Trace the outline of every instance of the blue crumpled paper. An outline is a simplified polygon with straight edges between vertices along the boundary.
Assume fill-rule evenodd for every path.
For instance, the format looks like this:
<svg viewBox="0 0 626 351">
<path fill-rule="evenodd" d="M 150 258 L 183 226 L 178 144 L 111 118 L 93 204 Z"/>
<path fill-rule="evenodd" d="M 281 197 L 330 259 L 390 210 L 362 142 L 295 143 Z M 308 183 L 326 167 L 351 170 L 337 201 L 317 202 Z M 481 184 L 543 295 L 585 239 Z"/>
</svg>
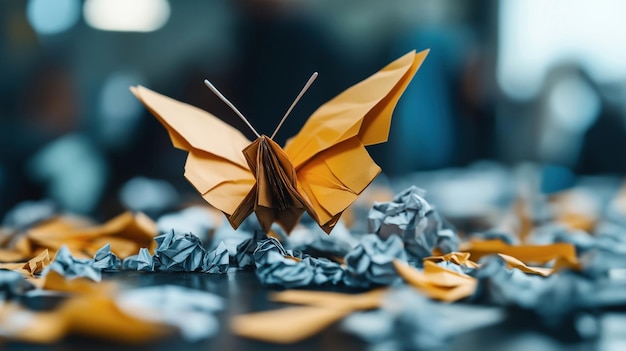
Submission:
<svg viewBox="0 0 626 351">
<path fill-rule="evenodd" d="M 443 327 L 443 317 L 439 315 L 436 303 L 430 300 L 413 289 L 406 287 L 402 287 L 391 291 L 383 300 L 382 308 L 376 311 L 356 313 L 349 316 L 342 322 L 342 328 L 347 331 L 358 336 L 371 344 L 377 345 L 376 350 L 397 350 L 430 349 L 444 346 L 447 340 L 453 331 Z"/>
<path fill-rule="evenodd" d="M 593 312 L 598 309 L 616 306 L 623 306 L 626 302 L 626 280 L 603 276 L 589 276 L 584 273 L 568 271 L 561 271 L 548 277 L 526 274 L 517 269 L 509 269 L 501 258 L 496 255 L 485 257 L 480 261 L 481 267 L 475 271 L 475 276 L 479 282 L 477 290 L 473 299 L 493 305 L 515 308 L 536 316 L 539 323 L 550 330 L 581 338 L 593 338 L 598 336 L 599 329 L 588 327 L 597 322 Z"/>
<path fill-rule="evenodd" d="M 619 222 L 604 220 L 597 224 L 592 235 L 580 230 L 572 230 L 561 225 L 555 224 L 546 224 L 534 230 L 529 237 L 530 242 L 534 244 L 549 244 L 561 242 L 572 244 L 576 249 L 582 265 L 582 271 L 588 276 L 594 278 L 606 277 L 610 276 L 613 272 L 626 269 L 626 230 Z"/>
<path fill-rule="evenodd" d="M 147 248 L 141 248 L 137 255 L 130 256 L 125 259 L 122 266 L 122 270 L 131 270 L 151 272 L 160 271 L 170 271 L 175 272 L 180 271 L 189 272 L 198 271 L 206 273 L 214 273 L 223 274 L 227 272 L 230 264 L 230 259 L 229 252 L 224 242 L 220 242 L 216 249 L 208 252 L 204 248 L 201 240 L 192 234 L 177 234 L 174 230 L 155 238 L 159 246 L 157 248 L 154 255 L 150 254 Z"/>
<path fill-rule="evenodd" d="M 163 323 L 177 327 L 180 331 L 184 340 L 194 342 L 214 336 L 219 330 L 219 323 L 214 313 L 224 308 L 224 300 L 217 295 L 204 291 L 171 285 L 163 285 L 133 289 L 124 291 L 116 296 L 116 304 L 124 312 L 143 320 Z"/>
<path fill-rule="evenodd" d="M 167 233 L 154 238 L 158 245 L 155 251 L 154 259 L 157 263 L 155 265 L 157 269 L 165 271 L 181 271 L 190 272 L 200 270 L 202 267 L 204 255 L 206 251 L 203 246 L 202 241 L 196 236 L 189 233 L 182 234 L 176 233 L 173 229 Z"/>
<path fill-rule="evenodd" d="M 22 295 L 26 292 L 36 288 L 35 286 L 24 278 L 22 274 L 17 272 L 8 270 L 0 269 L 0 301 Z"/>
<path fill-rule="evenodd" d="M 337 263 L 326 258 L 319 258 L 307 257 L 303 260 L 309 260 L 311 265 L 314 269 L 314 275 L 313 280 L 316 285 L 322 285 L 330 283 L 331 284 L 336 285 L 344 281 L 346 272 L 344 268 Z"/>
<path fill-rule="evenodd" d="M 344 276 L 344 270 L 338 263 L 322 258 L 316 258 L 303 254 L 298 251 L 286 250 L 280 242 L 274 238 L 269 238 L 259 242 L 253 256 L 256 268 L 256 275 L 263 284 L 268 285 L 282 286 L 288 288 L 300 287 L 312 285 L 337 284 L 341 282 Z"/>
<path fill-rule="evenodd" d="M 256 275 L 263 284 L 270 285 L 277 285 L 290 288 L 310 285 L 314 277 L 314 270 L 309 261 L 300 261 L 294 257 L 292 252 L 286 250 L 277 239 L 271 237 L 258 243 L 253 255 L 256 268 Z"/>
<path fill-rule="evenodd" d="M 101 281 L 101 269 L 94 266 L 94 260 L 90 259 L 81 259 L 73 257 L 66 246 L 62 246 L 57 252 L 54 260 L 47 269 L 54 270 L 68 279 L 71 279 L 79 277 L 85 277 L 95 281 Z"/>
<path fill-rule="evenodd" d="M 229 263 L 230 259 L 229 252 L 224 242 L 220 242 L 220 243 L 215 250 L 206 253 L 203 260 L 202 271 L 206 273 L 217 273 L 222 274 L 227 273 L 229 267 Z"/>
<path fill-rule="evenodd" d="M 358 244 L 359 238 L 352 234 L 342 221 L 337 222 L 330 235 L 323 231 L 316 222 L 311 221 L 307 226 L 302 225 L 295 228 L 286 239 L 286 246 L 293 249 L 309 253 L 313 255 L 327 255 L 337 257 L 344 257 L 352 248 Z"/>
<path fill-rule="evenodd" d="M 394 234 L 398 235 L 404 243 L 410 261 L 419 266 L 424 258 L 430 256 L 436 247 L 443 253 L 447 253 L 458 250 L 459 239 L 455 232 L 436 210 L 424 199 L 425 191 L 414 186 L 411 186 L 395 196 L 391 202 L 375 203 L 368 215 L 368 224 L 369 232 L 378 234 L 383 239 L 387 238 Z"/>
<path fill-rule="evenodd" d="M 255 231 L 252 237 L 244 240 L 237 246 L 235 256 L 234 254 L 236 265 L 240 268 L 244 268 L 252 266 L 255 266 L 254 254 L 260 241 L 267 239 L 267 235 L 261 231 Z"/>
<path fill-rule="evenodd" d="M 399 278 L 393 264 L 393 260 L 397 259 L 406 262 L 407 257 L 402 240 L 399 236 L 393 234 L 389 236 L 384 240 L 374 234 L 370 234 L 363 237 L 360 243 L 349 253 L 345 256 L 346 270 L 345 283 L 350 286 L 363 287 L 368 287 L 372 285 L 389 285 L 399 280 Z"/>
<path fill-rule="evenodd" d="M 355 313 L 345 318 L 341 325 L 344 330 L 357 336 L 370 344 L 369 350 L 402 351 L 408 350 L 447 349 L 447 343 L 452 337 L 466 333 L 470 331 L 501 323 L 506 316 L 501 309 L 496 307 L 474 306 L 463 304 L 444 304 L 431 300 L 412 288 L 405 286 L 393 287 L 385 296 L 380 309 L 367 312 Z"/>
<path fill-rule="evenodd" d="M 123 261 L 122 270 L 131 270 L 153 272 L 156 270 L 156 262 L 153 257 L 149 252 L 148 248 L 141 248 L 137 255 L 129 256 Z"/>
<path fill-rule="evenodd" d="M 502 306 L 517 306 L 523 308 L 532 308 L 540 303 L 541 295 L 546 288 L 547 290 L 546 278 L 536 275 L 526 274 L 518 269 L 509 269 L 503 259 L 496 255 L 491 255 L 481 259 L 480 262 L 481 267 L 475 272 L 475 278 L 477 278 L 479 283 L 475 294 L 481 299 L 487 301 L 491 304 Z"/>
<path fill-rule="evenodd" d="M 106 244 L 95 253 L 93 261 L 93 267 L 106 271 L 114 271 L 120 269 L 121 262 L 119 258 L 115 254 L 111 252 L 110 244 Z"/>
</svg>

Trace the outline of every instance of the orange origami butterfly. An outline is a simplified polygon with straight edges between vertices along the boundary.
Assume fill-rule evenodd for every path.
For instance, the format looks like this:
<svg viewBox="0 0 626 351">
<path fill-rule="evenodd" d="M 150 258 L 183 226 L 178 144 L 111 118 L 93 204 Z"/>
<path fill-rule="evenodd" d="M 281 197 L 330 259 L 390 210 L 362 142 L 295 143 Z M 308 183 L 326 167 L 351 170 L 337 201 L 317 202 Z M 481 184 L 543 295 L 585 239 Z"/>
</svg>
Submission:
<svg viewBox="0 0 626 351">
<path fill-rule="evenodd" d="M 236 108 L 207 81 L 204 82 L 243 119 L 259 138 L 251 143 L 242 133 L 205 111 L 162 95 L 141 86 L 130 88 L 134 94 L 167 129 L 174 146 L 189 153 L 185 167 L 185 175 L 207 202 L 224 213 L 235 230 L 254 211 L 262 228 L 267 232 L 275 221 L 290 233 L 305 210 L 325 232 L 330 233 L 343 212 L 382 170 L 371 158 L 364 146 L 387 141 L 392 113 L 399 98 L 427 55 L 427 50 L 418 53 L 411 52 L 401 57 L 368 78 L 349 88 L 316 110 L 297 135 L 290 139 L 283 149 L 272 140 L 282 121 L 272 137 L 258 134 Z M 283 121 L 314 78 L 314 74 L 284 117 Z"/>
</svg>

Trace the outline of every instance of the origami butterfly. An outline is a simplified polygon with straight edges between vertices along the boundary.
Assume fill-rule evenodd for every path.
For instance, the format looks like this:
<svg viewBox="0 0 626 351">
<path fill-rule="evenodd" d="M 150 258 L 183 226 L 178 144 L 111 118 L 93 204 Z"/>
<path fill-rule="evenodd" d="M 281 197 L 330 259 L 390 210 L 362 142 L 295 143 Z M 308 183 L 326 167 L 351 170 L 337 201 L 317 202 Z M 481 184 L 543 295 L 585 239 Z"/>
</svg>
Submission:
<svg viewBox="0 0 626 351">
<path fill-rule="evenodd" d="M 207 202 L 224 213 L 235 230 L 254 211 L 263 230 L 268 231 L 274 221 L 290 233 L 305 210 L 325 232 L 330 233 L 344 211 L 373 180 L 382 171 L 368 154 L 365 146 L 387 141 L 392 113 L 399 98 L 427 55 L 427 50 L 419 53 L 409 52 L 368 78 L 349 88 L 317 109 L 310 117 L 299 133 L 289 140 L 283 149 L 268 136 L 258 134 L 239 112 L 206 80 L 207 85 L 245 120 L 258 137 L 253 143 L 240 132 L 209 113 L 155 92 L 141 86 L 131 87 L 131 91 L 166 128 L 175 147 L 188 152 L 184 175 L 195 187 Z M 287 115 L 304 91 L 304 89 L 289 110 Z"/>
</svg>

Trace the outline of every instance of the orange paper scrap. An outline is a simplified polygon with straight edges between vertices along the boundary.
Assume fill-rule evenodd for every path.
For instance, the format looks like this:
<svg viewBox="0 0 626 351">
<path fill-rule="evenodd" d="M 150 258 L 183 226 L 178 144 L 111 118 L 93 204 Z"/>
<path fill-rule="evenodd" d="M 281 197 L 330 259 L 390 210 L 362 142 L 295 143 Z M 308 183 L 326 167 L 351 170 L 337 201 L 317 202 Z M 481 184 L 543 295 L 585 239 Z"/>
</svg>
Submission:
<svg viewBox="0 0 626 351">
<path fill-rule="evenodd" d="M 67 279 L 56 271 L 50 270 L 45 277 L 39 278 L 42 282 L 41 287 L 46 290 L 54 291 L 77 294 L 110 294 L 114 292 L 116 288 L 116 285 L 109 282 L 95 282 L 87 278 L 79 277 L 81 278 Z"/>
<path fill-rule="evenodd" d="M 0 249 L 0 262 L 9 263 L 19 262 L 22 261 L 27 260 L 30 255 L 30 251 L 29 253 L 25 253 L 11 249 Z"/>
<path fill-rule="evenodd" d="M 20 238 L 16 242 L 13 248 L 0 250 L 0 262 L 11 262 L 24 261 L 43 254 L 47 249 L 50 255 L 54 255 L 59 248 L 65 245 L 71 252 L 73 256 L 80 258 L 92 258 L 96 251 L 106 244 L 110 244 L 112 252 L 122 259 L 137 253 L 139 249 L 144 247 L 153 251 L 156 244 L 152 238 L 159 233 L 156 224 L 148 217 L 141 213 L 126 212 L 101 225 L 93 225 L 80 218 L 60 216 L 48 220 L 30 229 Z"/>
<path fill-rule="evenodd" d="M 295 307 L 280 309 L 237 316 L 233 318 L 230 325 L 233 332 L 240 336 L 263 341 L 275 343 L 285 344 L 297 342 L 313 336 L 344 317 L 352 311 L 341 309 L 336 310 L 328 308 L 315 306 L 305 306 L 303 307 Z"/>
<path fill-rule="evenodd" d="M 0 333 L 3 339 L 7 339 L 32 343 L 52 343 L 61 339 L 67 333 L 67 326 L 64 320 L 55 312 L 36 312 L 27 310 L 16 304 L 1 303 L 0 306 Z"/>
<path fill-rule="evenodd" d="M 516 268 L 526 273 L 539 275 L 543 276 L 547 276 L 553 273 L 556 270 L 552 268 L 528 266 L 516 258 L 505 254 L 498 254 L 505 262 L 508 268 Z M 423 259 L 426 261 L 430 261 L 435 263 L 443 261 L 454 263 L 458 265 L 463 265 L 472 268 L 478 268 L 481 266 L 470 259 L 470 253 L 466 252 L 454 252 L 441 256 L 433 256 Z"/>
<path fill-rule="evenodd" d="M 470 254 L 466 252 L 453 252 L 445 255 L 439 256 L 433 256 L 425 258 L 424 260 L 435 262 L 440 262 L 445 261 L 457 264 L 458 265 L 463 265 L 472 268 L 477 268 L 480 266 L 470 259 Z"/>
<path fill-rule="evenodd" d="M 271 299 L 278 302 L 308 305 L 246 314 L 235 317 L 231 322 L 231 328 L 235 334 L 244 337 L 269 342 L 285 344 L 297 342 L 317 334 L 342 318 L 356 310 L 367 310 L 379 307 L 386 289 L 378 289 L 360 294 L 346 294 L 329 292 L 290 290 L 272 294 Z"/>
<path fill-rule="evenodd" d="M 547 276 L 553 273 L 554 270 L 552 268 L 538 267 L 530 267 L 525 264 L 521 261 L 511 256 L 503 254 L 498 254 L 505 262 L 508 268 L 515 268 L 520 270 L 526 273 L 539 275 L 543 276 Z"/>
<path fill-rule="evenodd" d="M 58 308 L 51 311 L 41 312 L 30 311 L 14 304 L 0 304 L 0 335 L 7 339 L 36 343 L 52 343 L 58 341 L 69 334 L 93 337 L 109 341 L 132 343 L 147 342 L 172 332 L 171 328 L 155 323 L 148 322 L 133 317 L 122 312 L 117 306 L 113 298 L 118 286 L 111 282 L 95 282 L 85 278 L 67 279 L 55 271 L 49 271 L 44 277 L 38 278 L 34 281 L 40 288 L 51 291 L 66 293 L 67 297 Z M 37 262 L 45 261 L 45 256 L 41 255 Z"/>
<path fill-rule="evenodd" d="M 299 290 L 287 290 L 282 292 L 274 293 L 270 296 L 270 299 L 277 302 L 295 304 L 310 305 L 335 309 L 362 310 L 373 309 L 379 307 L 383 297 L 388 289 L 377 289 L 359 294 L 350 294 L 330 292 Z"/>
<path fill-rule="evenodd" d="M 536 264 L 543 265 L 553 260 L 560 260 L 576 266 L 578 261 L 575 248 L 572 244 L 566 243 L 557 243 L 546 245 L 510 245 L 500 240 L 487 240 L 483 241 L 471 241 L 461 244 L 460 250 L 465 251 L 470 253 L 472 258 L 476 260 L 488 255 L 495 254 L 502 254 L 514 257 L 526 264 Z"/>
<path fill-rule="evenodd" d="M 419 53 L 411 52 L 401 57 L 370 77 L 351 87 L 317 109 L 305 124 L 300 132 L 288 141 L 283 149 L 269 137 L 256 133 L 259 137 L 252 143 L 240 132 L 205 111 L 162 95 L 141 86 L 130 88 L 134 94 L 167 129 L 174 146 L 188 152 L 185 175 L 206 201 L 224 213 L 235 229 L 254 211 L 266 233 L 274 222 L 279 223 L 288 233 L 294 228 L 303 212 L 308 212 L 327 233 L 331 231 L 344 211 L 379 173 L 380 169 L 368 154 L 365 146 L 385 142 L 388 136 L 392 113 L 399 98 L 427 55 L 427 50 Z"/>
<path fill-rule="evenodd" d="M 111 297 L 100 294 L 87 294 L 71 298 L 61 306 L 58 313 L 67 324 L 68 332 L 72 334 L 77 334 L 109 341 L 131 343 L 145 343 L 172 333 L 172 329 L 163 325 L 136 318 L 127 314 L 120 310 L 115 302 Z"/>
<path fill-rule="evenodd" d="M 7 339 L 33 343 L 51 343 L 59 341 L 68 334 L 79 335 L 97 338 L 111 342 L 144 343 L 166 335 L 173 331 L 165 326 L 140 320 L 126 314 L 119 310 L 114 301 L 109 297 L 102 294 L 86 294 L 70 298 L 57 309 L 49 312 L 33 312 L 13 304 L 0 305 L 0 334 Z"/>
<path fill-rule="evenodd" d="M 449 270 L 442 267 L 431 261 L 424 261 L 424 269 L 421 271 L 405 263 L 398 260 L 394 260 L 394 265 L 399 275 L 409 284 L 430 298 L 448 302 L 456 301 L 467 297 L 473 294 L 477 285 L 476 279 L 470 276 Z"/>
<path fill-rule="evenodd" d="M 22 268 L 32 275 L 40 274 L 43 270 L 45 268 L 51 263 L 49 253 L 47 249 L 44 249 L 41 253 L 24 264 Z"/>
<path fill-rule="evenodd" d="M 26 262 L 10 263 L 0 263 L 0 269 L 12 270 L 22 274 L 22 275 L 34 285 L 41 288 L 42 280 L 38 276 L 51 262 L 49 254 L 47 249 L 40 253 L 40 254 Z"/>
</svg>

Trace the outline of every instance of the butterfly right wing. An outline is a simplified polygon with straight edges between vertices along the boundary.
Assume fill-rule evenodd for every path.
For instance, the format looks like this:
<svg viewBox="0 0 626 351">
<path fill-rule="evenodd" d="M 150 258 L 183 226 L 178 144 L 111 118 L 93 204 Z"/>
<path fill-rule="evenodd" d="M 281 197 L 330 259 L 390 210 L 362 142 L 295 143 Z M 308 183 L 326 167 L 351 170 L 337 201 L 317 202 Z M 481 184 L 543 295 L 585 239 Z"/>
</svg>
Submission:
<svg viewBox="0 0 626 351">
<path fill-rule="evenodd" d="M 206 111 L 168 97 L 141 86 L 131 87 L 131 91 L 166 128 L 175 147 L 189 152 L 185 167 L 185 176 L 198 191 L 207 202 L 221 211 L 230 218 L 255 185 L 255 179 L 241 151 L 250 144 L 249 140 L 240 132 Z"/>
<path fill-rule="evenodd" d="M 312 216 L 324 231 L 330 232 L 343 212 L 373 180 L 381 170 L 364 147 L 387 141 L 393 111 L 398 100 L 428 54 L 428 49 L 418 53 L 412 51 L 397 59 L 369 77 L 349 88 L 316 110 L 307 121 L 300 132 L 286 143 L 284 150 L 289 156 L 298 175 L 298 186 L 307 196 L 312 206 L 315 210 Z"/>
</svg>

